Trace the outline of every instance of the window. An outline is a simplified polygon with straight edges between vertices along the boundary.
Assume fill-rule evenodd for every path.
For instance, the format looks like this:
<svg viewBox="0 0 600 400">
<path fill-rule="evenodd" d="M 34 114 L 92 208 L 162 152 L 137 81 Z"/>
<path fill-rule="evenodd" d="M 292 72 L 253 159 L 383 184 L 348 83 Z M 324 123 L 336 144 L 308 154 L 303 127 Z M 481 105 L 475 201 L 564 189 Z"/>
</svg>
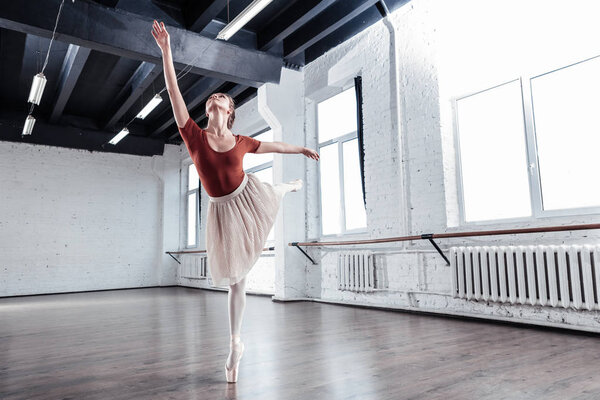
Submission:
<svg viewBox="0 0 600 400">
<path fill-rule="evenodd" d="M 600 212 L 600 187 L 593 183 L 596 170 L 595 154 L 600 145 L 600 123 L 594 112 L 600 108 L 600 58 L 594 58 L 537 76 L 527 76 L 454 100 L 461 217 L 463 223 Z"/>
<path fill-rule="evenodd" d="M 539 175 L 543 210 L 556 210 L 573 208 L 600 207 L 600 187 L 597 183 L 598 164 L 597 159 L 600 146 L 600 121 L 597 114 L 600 107 L 600 57 L 536 77 L 531 79 L 536 145 L 538 151 Z"/>
<path fill-rule="evenodd" d="M 321 235 L 336 235 L 357 232 L 364 232 L 366 227 L 366 211 L 364 207 L 358 153 L 357 124 L 357 109 L 355 89 L 354 86 L 328 99 L 317 104 L 317 123 L 320 160 L 319 165 L 321 213 Z"/>
<path fill-rule="evenodd" d="M 199 226 L 199 217 L 198 213 L 199 207 L 199 177 L 195 166 L 193 163 L 188 165 L 187 214 L 187 247 L 197 247 L 198 245 L 197 234 Z"/>
<path fill-rule="evenodd" d="M 266 182 L 272 185 L 273 183 L 273 153 L 262 153 L 258 154 L 254 153 L 247 153 L 243 160 L 243 168 L 245 172 L 253 172 L 261 181 Z M 268 129 L 256 135 L 251 136 L 257 140 L 271 142 L 273 141 L 273 133 L 271 129 Z M 266 247 L 272 247 L 274 244 L 274 225 L 267 237 Z"/>
</svg>

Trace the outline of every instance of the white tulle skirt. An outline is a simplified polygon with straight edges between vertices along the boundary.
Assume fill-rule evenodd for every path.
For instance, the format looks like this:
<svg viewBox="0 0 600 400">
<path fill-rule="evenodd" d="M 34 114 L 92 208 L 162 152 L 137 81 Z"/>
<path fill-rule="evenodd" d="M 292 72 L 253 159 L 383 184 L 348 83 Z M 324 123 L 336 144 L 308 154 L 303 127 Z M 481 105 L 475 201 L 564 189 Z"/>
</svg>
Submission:
<svg viewBox="0 0 600 400">
<path fill-rule="evenodd" d="M 285 194 L 294 189 L 294 185 L 286 183 L 272 185 L 261 181 L 254 173 L 246 173 L 243 182 L 231 193 L 218 197 L 209 197 L 209 203 L 207 213 L 206 244 L 208 266 L 213 284 L 217 286 L 232 285 L 242 280 L 252 268 L 261 254 L 265 245 L 267 237 L 273 226 L 282 200 Z"/>
</svg>

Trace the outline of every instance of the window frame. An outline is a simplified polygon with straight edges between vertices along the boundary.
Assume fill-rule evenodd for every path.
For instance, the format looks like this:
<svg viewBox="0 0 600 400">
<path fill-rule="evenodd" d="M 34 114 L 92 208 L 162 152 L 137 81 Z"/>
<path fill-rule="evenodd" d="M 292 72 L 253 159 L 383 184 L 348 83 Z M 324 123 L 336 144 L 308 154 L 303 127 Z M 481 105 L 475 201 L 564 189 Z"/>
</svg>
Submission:
<svg viewBox="0 0 600 400">
<path fill-rule="evenodd" d="M 574 216 L 582 217 L 600 214 L 600 207 L 580 207 L 552 210 L 543 210 L 543 203 L 537 144 L 537 138 L 535 130 L 535 115 L 533 107 L 532 80 L 539 77 L 600 57 L 600 55 L 547 71 L 536 73 L 523 73 L 519 76 L 491 86 L 487 88 L 452 97 L 450 100 L 451 104 L 453 120 L 453 135 L 455 151 L 455 163 L 457 183 L 457 193 L 459 213 L 459 226 L 463 227 L 496 224 L 508 224 L 533 222 L 551 218 L 570 217 Z M 527 171 L 529 187 L 531 212 L 531 216 L 473 221 L 465 221 L 463 177 L 461 155 L 457 101 L 510 83 L 519 81 L 521 96 L 521 104 L 523 112 L 525 148 L 526 149 Z"/>
<path fill-rule="evenodd" d="M 185 193 L 185 199 L 184 203 L 185 211 L 185 232 L 184 249 L 194 249 L 199 247 L 199 243 L 200 223 L 201 221 L 199 209 L 199 203 L 201 200 L 201 181 L 198 182 L 198 187 L 194 189 L 189 190 L 189 172 L 190 166 L 194 166 L 193 162 L 184 162 L 185 171 L 185 176 L 184 181 L 186 186 Z M 189 221 L 189 210 L 190 196 L 194 193 L 196 193 L 196 216 L 195 227 L 196 231 L 195 238 L 195 245 L 188 245 Z"/>
<path fill-rule="evenodd" d="M 346 229 L 346 215 L 345 204 L 344 181 L 343 156 L 343 143 L 354 139 L 358 139 L 358 129 L 343 135 L 333 138 L 319 144 L 319 138 L 318 107 L 319 103 L 323 102 L 345 91 L 355 87 L 354 82 L 351 84 L 345 86 L 339 90 L 320 100 L 314 102 L 315 127 L 317 143 L 318 153 L 321 154 L 321 148 L 332 144 L 337 143 L 338 157 L 338 167 L 339 175 L 338 175 L 340 191 L 340 217 L 341 221 L 337 221 L 342 229 L 341 233 L 323 234 L 323 219 L 319 217 L 319 238 L 322 239 L 342 237 L 354 235 L 364 234 L 368 232 L 368 225 L 363 228 L 357 228 L 349 230 Z M 321 172 L 321 164 L 317 164 L 318 198 L 318 211 L 320 217 L 322 212 Z"/>
</svg>

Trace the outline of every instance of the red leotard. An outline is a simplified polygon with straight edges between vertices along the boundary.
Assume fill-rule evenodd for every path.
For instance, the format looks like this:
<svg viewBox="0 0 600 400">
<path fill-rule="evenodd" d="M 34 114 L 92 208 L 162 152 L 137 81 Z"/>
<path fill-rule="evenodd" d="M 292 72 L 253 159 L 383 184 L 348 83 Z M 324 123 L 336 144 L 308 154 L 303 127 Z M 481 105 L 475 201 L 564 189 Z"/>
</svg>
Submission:
<svg viewBox="0 0 600 400">
<path fill-rule="evenodd" d="M 243 158 L 246 153 L 255 153 L 262 142 L 251 137 L 240 135 L 234 135 L 236 143 L 232 149 L 224 152 L 219 152 L 211 148 L 206 137 L 206 131 L 198 126 L 190 116 L 183 128 L 178 128 L 198 173 L 201 182 L 209 196 L 214 197 L 223 196 L 232 192 L 240 185 L 244 178 L 243 163 Z"/>
</svg>

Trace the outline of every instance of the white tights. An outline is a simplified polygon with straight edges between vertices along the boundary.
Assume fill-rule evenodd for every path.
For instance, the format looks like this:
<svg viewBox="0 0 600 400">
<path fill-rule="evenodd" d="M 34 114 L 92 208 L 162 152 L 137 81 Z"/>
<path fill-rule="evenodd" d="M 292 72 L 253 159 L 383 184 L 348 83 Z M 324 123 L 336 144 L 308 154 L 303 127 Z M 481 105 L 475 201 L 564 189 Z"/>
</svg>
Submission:
<svg viewBox="0 0 600 400">
<path fill-rule="evenodd" d="M 229 285 L 228 302 L 230 330 L 231 335 L 230 352 L 227 361 L 228 368 L 233 367 L 233 362 L 237 359 L 240 348 L 240 338 L 241 326 L 246 303 L 246 277 L 245 277 L 234 285 Z"/>
</svg>

